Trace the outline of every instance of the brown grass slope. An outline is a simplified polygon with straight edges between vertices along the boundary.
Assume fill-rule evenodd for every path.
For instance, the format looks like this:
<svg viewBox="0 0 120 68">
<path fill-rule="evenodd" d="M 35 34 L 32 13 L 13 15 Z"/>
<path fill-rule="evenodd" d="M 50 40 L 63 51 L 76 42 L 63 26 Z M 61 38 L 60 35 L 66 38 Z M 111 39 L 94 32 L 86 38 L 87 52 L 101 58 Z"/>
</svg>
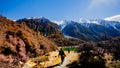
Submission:
<svg viewBox="0 0 120 68">
<path fill-rule="evenodd" d="M 40 35 L 36 32 L 31 29 L 24 23 L 18 24 L 18 23 L 11 20 L 7 19 L 4 17 L 0 16 L 0 68 L 2 64 L 3 65 L 4 65 L 3 62 L 6 63 L 11 63 L 11 65 L 16 61 L 14 60 L 19 61 L 23 61 L 23 62 L 32 57 L 34 57 L 45 54 L 46 53 L 57 49 L 56 45 L 52 42 L 46 38 Z"/>
</svg>

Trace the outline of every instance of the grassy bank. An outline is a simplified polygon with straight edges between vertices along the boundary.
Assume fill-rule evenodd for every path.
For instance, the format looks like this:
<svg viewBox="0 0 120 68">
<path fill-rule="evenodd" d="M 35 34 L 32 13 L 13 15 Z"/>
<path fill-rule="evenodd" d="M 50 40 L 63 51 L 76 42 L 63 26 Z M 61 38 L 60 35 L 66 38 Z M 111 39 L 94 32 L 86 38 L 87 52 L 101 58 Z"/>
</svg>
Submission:
<svg viewBox="0 0 120 68">
<path fill-rule="evenodd" d="M 77 51 L 79 49 L 76 47 L 65 47 L 61 48 L 65 51 L 69 51 L 67 50 L 73 51 Z"/>
</svg>

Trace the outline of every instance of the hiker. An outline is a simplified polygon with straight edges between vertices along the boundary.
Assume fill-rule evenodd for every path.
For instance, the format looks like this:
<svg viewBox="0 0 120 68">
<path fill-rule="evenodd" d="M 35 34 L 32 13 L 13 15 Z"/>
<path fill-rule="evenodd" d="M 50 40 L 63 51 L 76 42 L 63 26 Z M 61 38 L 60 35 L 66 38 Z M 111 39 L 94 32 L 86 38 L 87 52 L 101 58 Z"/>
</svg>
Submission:
<svg viewBox="0 0 120 68">
<path fill-rule="evenodd" d="M 68 47 L 68 53 L 70 53 L 70 49 Z"/>
<path fill-rule="evenodd" d="M 62 47 L 59 52 L 59 54 L 61 57 L 61 64 L 62 64 L 66 55 L 65 54 L 63 50 L 62 51 Z"/>
</svg>

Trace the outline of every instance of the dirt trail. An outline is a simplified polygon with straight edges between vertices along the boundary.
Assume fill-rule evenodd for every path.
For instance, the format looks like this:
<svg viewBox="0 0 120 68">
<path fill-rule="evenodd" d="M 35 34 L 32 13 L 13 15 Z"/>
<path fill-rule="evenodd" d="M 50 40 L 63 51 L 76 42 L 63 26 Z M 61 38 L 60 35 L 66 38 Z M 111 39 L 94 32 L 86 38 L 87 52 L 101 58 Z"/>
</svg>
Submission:
<svg viewBox="0 0 120 68">
<path fill-rule="evenodd" d="M 66 56 L 64 60 L 63 64 L 59 64 L 61 63 L 61 59 L 62 58 L 58 57 L 58 51 L 52 51 L 54 52 L 50 52 L 48 57 L 49 61 L 41 62 L 40 64 L 44 66 L 45 67 L 58 68 L 66 68 L 66 65 L 73 62 L 74 61 L 78 60 L 78 56 L 79 54 L 73 51 L 72 50 L 69 54 L 66 50 L 65 52 Z M 30 60 L 27 62 L 26 62 L 23 68 L 31 68 L 36 65 L 38 65 Z"/>
<path fill-rule="evenodd" d="M 62 64 L 58 66 L 55 67 L 58 68 L 66 68 L 66 65 L 70 64 L 68 63 L 72 63 L 72 62 L 77 60 L 78 58 L 78 53 L 74 53 L 69 55 L 68 55 L 64 60 L 63 64 Z"/>
</svg>

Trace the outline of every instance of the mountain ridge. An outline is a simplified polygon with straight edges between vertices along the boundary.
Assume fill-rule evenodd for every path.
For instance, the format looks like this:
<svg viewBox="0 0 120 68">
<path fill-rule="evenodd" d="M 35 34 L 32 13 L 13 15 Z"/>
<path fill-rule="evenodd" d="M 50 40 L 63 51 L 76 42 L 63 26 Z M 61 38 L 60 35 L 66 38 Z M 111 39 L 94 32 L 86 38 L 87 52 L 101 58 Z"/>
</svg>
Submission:
<svg viewBox="0 0 120 68">
<path fill-rule="evenodd" d="M 78 38 L 85 41 L 96 41 L 94 42 L 100 41 L 107 40 L 114 37 L 120 36 L 120 22 L 116 21 L 111 21 L 99 19 L 93 20 L 80 19 L 80 20 L 81 21 L 77 22 L 70 20 L 71 21 L 63 20 L 59 21 L 53 20 L 49 20 L 43 17 L 38 19 L 43 19 L 41 18 L 45 19 L 45 21 L 42 22 L 45 22 L 46 20 L 49 21 L 48 23 L 53 22 L 51 23 L 55 23 L 50 25 L 55 26 L 56 29 L 62 33 L 63 33 L 64 37 L 65 35 L 67 36 L 69 36 L 73 37 Z M 30 19 L 34 20 L 37 18 L 30 18 L 29 21 Z M 46 30 L 45 29 L 43 33 L 45 33 Z M 74 24 L 72 25 L 69 24 Z M 72 29 L 70 29 L 71 28 L 72 26 Z M 50 33 L 49 31 L 48 33 Z M 119 15 L 118 16 L 119 18 Z M 69 29 L 68 28 L 69 26 Z"/>
<path fill-rule="evenodd" d="M 59 46 L 67 46 L 71 44 L 72 44 L 72 46 L 80 44 L 78 43 L 83 43 L 83 41 L 79 39 L 80 40 L 72 38 L 68 38 L 64 37 L 64 36 L 60 29 L 60 26 L 53 22 L 52 22 L 49 20 L 45 18 L 44 17 L 45 22 L 44 20 L 43 22 L 43 18 L 36 18 L 38 19 L 34 18 L 36 19 L 30 18 L 31 19 L 24 18 L 22 19 L 17 20 L 17 22 L 22 23 L 23 23 L 23 22 L 27 24 L 28 26 L 29 27 L 35 31 L 37 31 L 39 34 L 44 36 L 45 37 L 46 37 L 57 44 Z M 74 42 L 71 42 L 72 39 Z"/>
<path fill-rule="evenodd" d="M 96 40 L 97 41 L 107 40 L 114 37 L 120 36 L 120 22 L 117 21 L 108 21 L 108 20 L 104 20 L 104 19 L 102 20 L 101 19 L 96 19 L 96 20 L 82 20 L 82 19 L 79 22 L 75 22 L 75 21 L 62 21 L 62 23 L 61 24 L 59 23 L 58 25 L 61 27 L 61 30 L 63 32 L 63 34 L 68 35 L 68 36 L 75 37 L 75 38 L 78 38 L 86 41 L 87 40 L 85 36 L 89 36 L 87 37 L 88 39 L 89 37 L 94 37 L 95 40 L 92 40 L 92 38 L 89 41 L 95 41 Z M 68 28 L 69 26 L 68 26 L 69 24 L 74 23 L 74 22 L 77 23 L 78 25 L 80 25 L 79 27 L 77 26 L 78 29 L 76 29 L 76 27 L 74 27 L 75 25 L 71 25 L 71 27 L 74 27 L 74 28 L 70 29 L 70 31 L 68 31 L 69 29 Z M 90 32 L 87 32 L 87 30 L 92 31 L 93 34 L 92 35 L 85 35 Z M 82 32 L 82 33 L 80 33 L 81 31 L 73 32 L 77 30 L 79 30 L 82 29 L 82 31 L 84 31 L 85 33 Z M 78 36 L 76 35 L 73 36 L 73 35 L 71 35 L 71 33 L 73 34 L 73 33 L 77 33 L 78 34 Z M 80 38 L 80 35 L 83 34 L 81 37 L 84 37 L 84 39 L 83 38 Z M 84 31 L 85 28 L 86 32 Z M 59 21 L 57 21 L 57 24 Z M 81 26 L 82 28 L 80 28 Z M 84 28 L 83 30 L 82 28 Z M 76 30 L 74 30 L 75 28 Z M 56 21 L 55 22 L 56 22 Z M 73 30 L 73 31 L 72 30 Z M 112 33 L 111 33 L 112 32 Z M 86 39 L 86 40 L 85 40 Z"/>
</svg>

